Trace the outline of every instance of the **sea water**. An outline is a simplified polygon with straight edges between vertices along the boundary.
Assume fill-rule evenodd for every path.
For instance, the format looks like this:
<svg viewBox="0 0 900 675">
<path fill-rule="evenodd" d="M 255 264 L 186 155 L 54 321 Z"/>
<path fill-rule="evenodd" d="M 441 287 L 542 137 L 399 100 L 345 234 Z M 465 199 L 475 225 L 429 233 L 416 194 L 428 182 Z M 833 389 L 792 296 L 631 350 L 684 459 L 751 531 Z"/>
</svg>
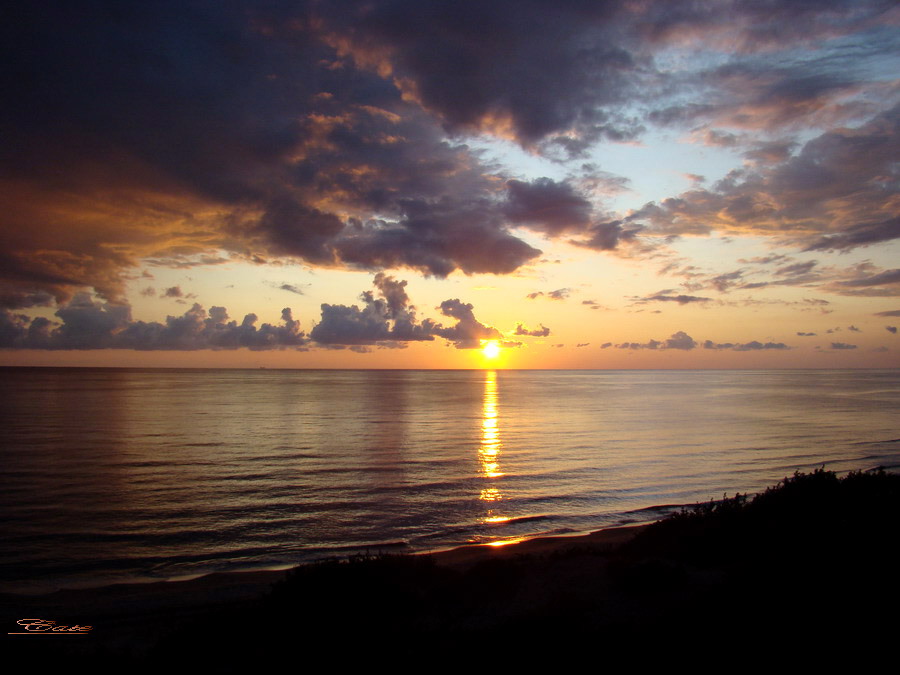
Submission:
<svg viewBox="0 0 900 675">
<path fill-rule="evenodd" d="M 0 490 L 0 592 L 24 592 L 185 577 L 220 571 L 272 568 L 357 552 L 437 550 L 467 543 L 503 542 L 541 535 L 562 535 L 654 520 L 683 505 L 762 490 L 798 470 L 900 470 L 900 371 L 440 371 L 226 370 L 0 368 L 0 426 L 3 481 Z"/>
</svg>

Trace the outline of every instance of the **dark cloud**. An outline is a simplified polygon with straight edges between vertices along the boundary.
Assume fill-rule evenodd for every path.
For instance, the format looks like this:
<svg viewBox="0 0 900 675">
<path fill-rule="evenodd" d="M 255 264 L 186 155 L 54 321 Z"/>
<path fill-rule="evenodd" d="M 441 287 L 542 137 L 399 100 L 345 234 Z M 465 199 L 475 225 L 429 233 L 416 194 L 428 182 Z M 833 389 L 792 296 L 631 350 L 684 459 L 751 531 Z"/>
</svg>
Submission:
<svg viewBox="0 0 900 675">
<path fill-rule="evenodd" d="M 859 328 L 853 325 L 849 325 L 851 326 L 848 326 L 848 330 L 852 332 L 863 332 Z"/>
<path fill-rule="evenodd" d="M 792 141 L 773 141 L 759 144 L 752 149 L 745 152 L 744 155 L 747 159 L 757 164 L 776 164 L 784 162 L 789 159 L 798 144 Z"/>
<path fill-rule="evenodd" d="M 328 3 L 329 17 L 357 61 L 391 72 L 408 95 L 439 116 L 451 128 L 463 130 L 495 130 L 508 133 L 524 144 L 533 144 L 549 137 L 575 155 L 583 148 L 583 140 L 605 136 L 619 141 L 633 136 L 636 126 L 614 108 L 627 100 L 644 68 L 622 42 L 622 22 L 637 19 L 615 3 L 561 2 L 549 13 L 541 2 L 473 2 L 443 3 L 396 0 L 370 4 L 365 11 L 350 12 L 344 3 Z M 574 128 L 577 133 L 561 136 Z"/>
<path fill-rule="evenodd" d="M 893 334 L 897 334 L 898 330 L 896 326 L 885 326 L 885 329 L 889 332 Z"/>
<path fill-rule="evenodd" d="M 576 348 L 580 348 L 589 346 L 591 344 L 589 343 L 578 343 L 577 345 L 576 343 Z"/>
<path fill-rule="evenodd" d="M 32 319 L 5 311 L 0 315 L 0 346 L 5 348 L 68 350 L 121 349 L 148 350 L 248 349 L 255 350 L 304 348 L 308 341 L 288 307 L 282 310 L 282 323 L 277 326 L 265 323 L 257 327 L 258 317 L 254 314 L 247 314 L 241 323 L 231 321 L 224 307 L 211 307 L 208 312 L 197 303 L 182 316 L 168 316 L 165 323 L 137 321 L 131 320 L 131 307 L 95 301 L 87 293 L 80 293 L 55 313 L 62 323 L 54 323 L 42 317 Z"/>
<path fill-rule="evenodd" d="M 779 276 L 799 276 L 808 274 L 817 265 L 817 261 L 808 261 L 801 263 L 796 263 L 779 268 L 773 273 Z"/>
<path fill-rule="evenodd" d="M 822 288 L 830 292 L 846 296 L 869 297 L 893 297 L 900 296 L 900 269 L 882 270 L 867 261 L 853 266 L 834 275 Z"/>
<path fill-rule="evenodd" d="M 887 0 L 808 2 L 728 0 L 712 9 L 705 3 L 609 2 L 514 0 L 444 2 L 399 0 L 269 3 L 160 0 L 146 3 L 56 2 L 18 3 L 0 25 L 3 105 L 0 109 L 0 306 L 16 309 L 55 302 L 63 308 L 79 290 L 92 289 L 114 305 L 124 305 L 128 270 L 143 261 L 174 267 L 220 264 L 233 258 L 262 264 L 289 256 L 315 265 L 376 270 L 406 268 L 442 278 L 454 272 L 508 274 L 538 258 L 541 252 L 515 234 L 520 227 L 605 252 L 638 243 L 638 237 L 723 232 L 770 235 L 812 250 L 843 250 L 896 238 L 900 230 L 894 199 L 897 109 L 878 115 L 877 101 L 891 100 L 890 84 L 871 74 L 873 60 L 895 52 Z M 746 149 L 756 167 L 626 215 L 599 215 L 590 200 L 623 180 L 596 172 L 596 182 L 542 178 L 529 181 L 506 175 L 463 142 L 469 133 L 494 135 L 559 160 L 578 156 L 599 140 L 634 141 L 648 124 L 685 124 L 700 137 Z M 683 72 L 668 65 L 673 47 L 688 56 L 710 52 L 728 54 L 706 70 Z M 788 133 L 797 128 L 834 128 L 796 149 Z M 772 130 L 774 141 L 747 145 L 745 130 Z M 821 49 L 822 41 L 841 39 L 840 53 Z"/>
<path fill-rule="evenodd" d="M 896 160 L 894 150 L 900 125 L 900 107 L 895 107 L 857 128 L 842 128 L 829 131 L 807 142 L 796 156 L 773 166 L 733 171 L 710 189 L 695 188 L 677 197 L 646 205 L 629 216 L 633 223 L 645 226 L 645 233 L 704 235 L 715 229 L 727 233 L 770 236 L 809 250 L 847 250 L 900 237 L 900 215 L 897 211 L 895 197 L 897 188 L 893 167 Z"/>
<path fill-rule="evenodd" d="M 516 335 L 536 337 L 548 337 L 551 333 L 550 329 L 540 324 L 540 329 L 529 329 L 521 324 L 518 324 L 514 334 Z"/>
<path fill-rule="evenodd" d="M 746 343 L 714 343 L 707 339 L 703 344 L 704 349 L 722 350 L 743 351 L 776 350 L 787 350 L 791 348 L 787 345 L 782 343 L 769 342 L 763 343 L 754 340 Z"/>
<path fill-rule="evenodd" d="M 0 308 L 5 309 L 18 309 L 37 306 L 49 306 L 53 304 L 54 298 L 52 294 L 45 291 L 41 291 L 29 292 L 20 290 L 11 285 L 0 284 Z"/>
<path fill-rule="evenodd" d="M 808 337 L 817 336 L 817 334 L 812 332 L 797 332 L 796 334 L 797 336 Z"/>
<path fill-rule="evenodd" d="M 893 269 L 873 275 L 845 281 L 836 282 L 834 286 L 847 288 L 870 287 L 900 284 L 900 269 Z"/>
<path fill-rule="evenodd" d="M 124 349 L 147 350 L 249 349 L 258 350 L 291 348 L 306 349 L 313 343 L 328 348 L 347 348 L 365 354 L 371 346 L 396 348 L 413 341 L 430 341 L 440 336 L 460 348 L 478 348 L 484 340 L 503 338 L 499 330 L 477 321 L 472 305 L 456 299 L 446 300 L 438 307 L 444 316 L 456 319 L 456 324 L 448 327 L 428 319 L 419 320 L 406 292 L 407 282 L 379 272 L 372 280 L 379 297 L 368 290 L 360 295 L 363 307 L 323 304 L 321 318 L 307 337 L 289 308 L 282 310 L 281 325 L 259 324 L 257 315 L 248 313 L 240 323 L 230 319 L 225 307 L 213 306 L 208 311 L 196 303 L 181 316 L 169 316 L 164 323 L 132 320 L 130 306 L 98 301 L 81 292 L 55 313 L 60 322 L 52 322 L 42 317 L 33 318 L 4 309 L 0 315 L 0 348 L 61 349 Z M 550 330 L 543 327 L 527 334 L 545 336 Z M 521 342 L 503 342 L 504 347 L 519 347 Z"/>
<path fill-rule="evenodd" d="M 888 311 L 880 312 L 874 314 L 875 316 L 892 317 L 896 317 L 900 316 L 900 310 L 892 310 Z"/>
<path fill-rule="evenodd" d="M 673 291 L 666 290 L 653 295 L 637 299 L 635 304 L 645 304 L 651 302 L 675 302 L 680 305 L 696 303 L 702 303 L 711 302 L 711 298 L 681 294 L 673 295 Z"/>
<path fill-rule="evenodd" d="M 709 285 L 721 292 L 726 292 L 743 279 L 744 270 L 737 270 L 730 272 L 717 275 L 708 280 Z"/>
<path fill-rule="evenodd" d="M 647 349 L 652 350 L 671 349 L 675 349 L 687 351 L 694 349 L 698 346 L 696 341 L 683 331 L 678 331 L 664 341 L 659 341 L 652 339 L 645 343 L 628 342 L 615 345 L 618 349 L 629 349 L 634 350 Z"/>
<path fill-rule="evenodd" d="M 438 326 L 429 320 L 417 321 L 415 307 L 409 304 L 409 298 L 405 291 L 407 281 L 400 281 L 379 272 L 372 282 L 380 293 L 378 299 L 369 290 L 360 295 L 364 307 L 321 304 L 321 319 L 311 331 L 310 338 L 316 342 L 328 345 L 372 345 L 385 342 L 432 341 Z"/>
<path fill-rule="evenodd" d="M 411 341 L 430 341 L 440 336 L 460 349 L 479 348 L 484 340 L 502 339 L 502 334 L 495 328 L 482 324 L 475 318 L 473 305 L 456 299 L 449 299 L 442 302 L 438 309 L 442 315 L 456 319 L 456 325 L 446 327 L 427 318 L 419 321 L 406 290 L 407 282 L 379 272 L 372 280 L 379 297 L 368 291 L 361 294 L 362 307 L 341 305 L 321 304 L 321 321 L 315 325 L 309 335 L 312 340 L 323 345 L 369 345 L 390 346 Z M 519 343 L 510 343 L 504 346 L 520 346 Z"/>
<path fill-rule="evenodd" d="M 457 349 L 468 349 L 480 347 L 483 340 L 499 339 L 503 337 L 497 329 L 478 322 L 474 316 L 473 305 L 469 303 L 463 303 L 458 299 L 450 299 L 442 302 L 438 309 L 445 316 L 457 319 L 457 324 L 449 328 L 438 327 L 434 329 L 435 334 L 453 343 Z"/>
<path fill-rule="evenodd" d="M 777 254 L 779 255 L 772 255 L 761 257 L 756 257 L 748 259 L 740 258 L 738 262 L 749 264 L 753 264 L 766 265 L 776 263 L 780 263 L 789 260 L 788 256 Z"/>
<path fill-rule="evenodd" d="M 684 332 L 680 330 L 665 341 L 665 348 L 670 349 L 689 350 L 694 349 L 697 345 L 696 341 Z"/>
<path fill-rule="evenodd" d="M 547 292 L 539 291 L 533 292 L 527 295 L 527 299 L 535 300 L 541 297 L 545 297 L 551 300 L 555 300 L 559 301 L 567 299 L 572 290 L 568 288 L 555 289 L 557 290 Z"/>
<path fill-rule="evenodd" d="M 184 297 L 184 294 L 179 286 L 172 287 L 166 288 L 163 295 L 168 298 L 180 298 Z"/>
<path fill-rule="evenodd" d="M 844 343 L 840 342 L 831 342 L 831 350 L 848 350 L 857 349 L 857 345 Z"/>
<path fill-rule="evenodd" d="M 572 244 L 597 250 L 607 251 L 616 249 L 623 242 L 633 242 L 639 233 L 644 229 L 642 225 L 629 223 L 626 219 L 597 223 L 589 227 L 586 232 L 587 239 L 571 240 Z"/>
<path fill-rule="evenodd" d="M 742 343 L 716 343 L 710 340 L 706 340 L 700 343 L 683 331 L 679 331 L 674 334 L 664 341 L 660 341 L 652 339 L 645 343 L 627 342 L 614 345 L 620 349 L 639 350 L 643 349 L 656 350 L 664 350 L 675 349 L 687 351 L 692 350 L 701 346 L 708 350 L 752 351 L 767 350 L 787 350 L 792 348 L 783 343 L 751 341 Z M 608 348 L 611 343 L 605 343 L 601 348 Z"/>
<path fill-rule="evenodd" d="M 504 208 L 504 214 L 511 222 L 555 237 L 567 231 L 582 231 L 590 224 L 592 204 L 567 183 L 554 181 L 548 178 L 540 178 L 532 182 L 512 180 L 507 182 L 508 200 Z"/>
<path fill-rule="evenodd" d="M 278 286 L 279 289 L 299 295 L 303 295 L 304 291 L 298 286 L 294 284 L 288 283 L 283 283 Z"/>
<path fill-rule="evenodd" d="M 137 3 L 107 11 L 103 3 L 87 1 L 76 8 L 67 3 L 21 6 L 3 25 L 5 107 L 0 115 L 0 131 L 8 141 L 0 155 L 0 233 L 2 278 L 26 298 L 40 292 L 65 302 L 77 288 L 92 287 L 106 298 L 121 300 L 124 290 L 123 271 L 144 257 L 166 265 L 217 264 L 225 259 L 208 255 L 216 248 L 260 263 L 274 256 L 295 256 L 316 264 L 372 267 L 409 267 L 442 277 L 453 271 L 509 273 L 540 253 L 507 231 L 506 203 L 496 195 L 492 174 L 466 146 L 449 142 L 440 124 L 404 98 L 393 81 L 342 59 L 333 33 L 311 18 L 312 7 L 299 3 L 291 9 L 253 3 Z"/>
</svg>

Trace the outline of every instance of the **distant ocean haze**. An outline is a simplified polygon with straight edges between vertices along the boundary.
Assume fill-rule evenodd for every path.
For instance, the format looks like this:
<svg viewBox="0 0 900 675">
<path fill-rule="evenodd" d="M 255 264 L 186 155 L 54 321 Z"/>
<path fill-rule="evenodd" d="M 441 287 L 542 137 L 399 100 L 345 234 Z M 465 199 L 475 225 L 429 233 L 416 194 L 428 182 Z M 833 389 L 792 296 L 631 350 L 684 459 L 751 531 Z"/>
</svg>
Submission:
<svg viewBox="0 0 900 675">
<path fill-rule="evenodd" d="M 657 519 L 679 505 L 761 490 L 796 471 L 822 467 L 837 471 L 900 467 L 900 371 L 366 371 L 90 369 L 8 368 L 0 370 L 0 421 L 3 432 L 0 516 L 5 530 L 0 558 L 0 591 L 29 592 L 130 581 L 178 578 L 226 570 L 272 568 L 361 551 L 425 551 L 468 543 L 513 541 L 525 537 L 566 534 Z"/>
</svg>

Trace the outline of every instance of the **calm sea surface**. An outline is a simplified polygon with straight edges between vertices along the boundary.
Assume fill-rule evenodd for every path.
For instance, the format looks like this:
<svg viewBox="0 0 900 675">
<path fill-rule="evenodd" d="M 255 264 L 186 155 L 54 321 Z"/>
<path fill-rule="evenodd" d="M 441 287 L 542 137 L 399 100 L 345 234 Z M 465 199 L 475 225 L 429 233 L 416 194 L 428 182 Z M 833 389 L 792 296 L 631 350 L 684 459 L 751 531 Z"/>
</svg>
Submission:
<svg viewBox="0 0 900 675">
<path fill-rule="evenodd" d="M 178 578 L 217 571 L 269 568 L 364 550 L 420 551 L 540 535 L 573 533 L 657 519 L 679 505 L 761 490 L 795 471 L 824 467 L 840 472 L 877 467 L 900 471 L 900 371 L 342 371 L 59 369 L 0 368 L 0 421 L 3 482 L 0 486 L 0 591 L 29 592 L 130 581 Z"/>
</svg>

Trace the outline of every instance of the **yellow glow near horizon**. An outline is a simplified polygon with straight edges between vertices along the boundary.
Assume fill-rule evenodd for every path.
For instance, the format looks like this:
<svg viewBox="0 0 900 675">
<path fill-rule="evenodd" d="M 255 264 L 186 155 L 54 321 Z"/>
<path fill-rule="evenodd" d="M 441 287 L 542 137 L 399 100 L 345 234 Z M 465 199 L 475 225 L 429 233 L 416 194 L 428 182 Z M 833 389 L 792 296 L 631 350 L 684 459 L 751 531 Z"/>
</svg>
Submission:
<svg viewBox="0 0 900 675">
<path fill-rule="evenodd" d="M 499 356 L 501 352 L 501 348 L 499 344 L 496 340 L 492 340 L 485 343 L 482 348 L 482 353 L 485 358 L 490 359 L 495 359 Z"/>
</svg>

